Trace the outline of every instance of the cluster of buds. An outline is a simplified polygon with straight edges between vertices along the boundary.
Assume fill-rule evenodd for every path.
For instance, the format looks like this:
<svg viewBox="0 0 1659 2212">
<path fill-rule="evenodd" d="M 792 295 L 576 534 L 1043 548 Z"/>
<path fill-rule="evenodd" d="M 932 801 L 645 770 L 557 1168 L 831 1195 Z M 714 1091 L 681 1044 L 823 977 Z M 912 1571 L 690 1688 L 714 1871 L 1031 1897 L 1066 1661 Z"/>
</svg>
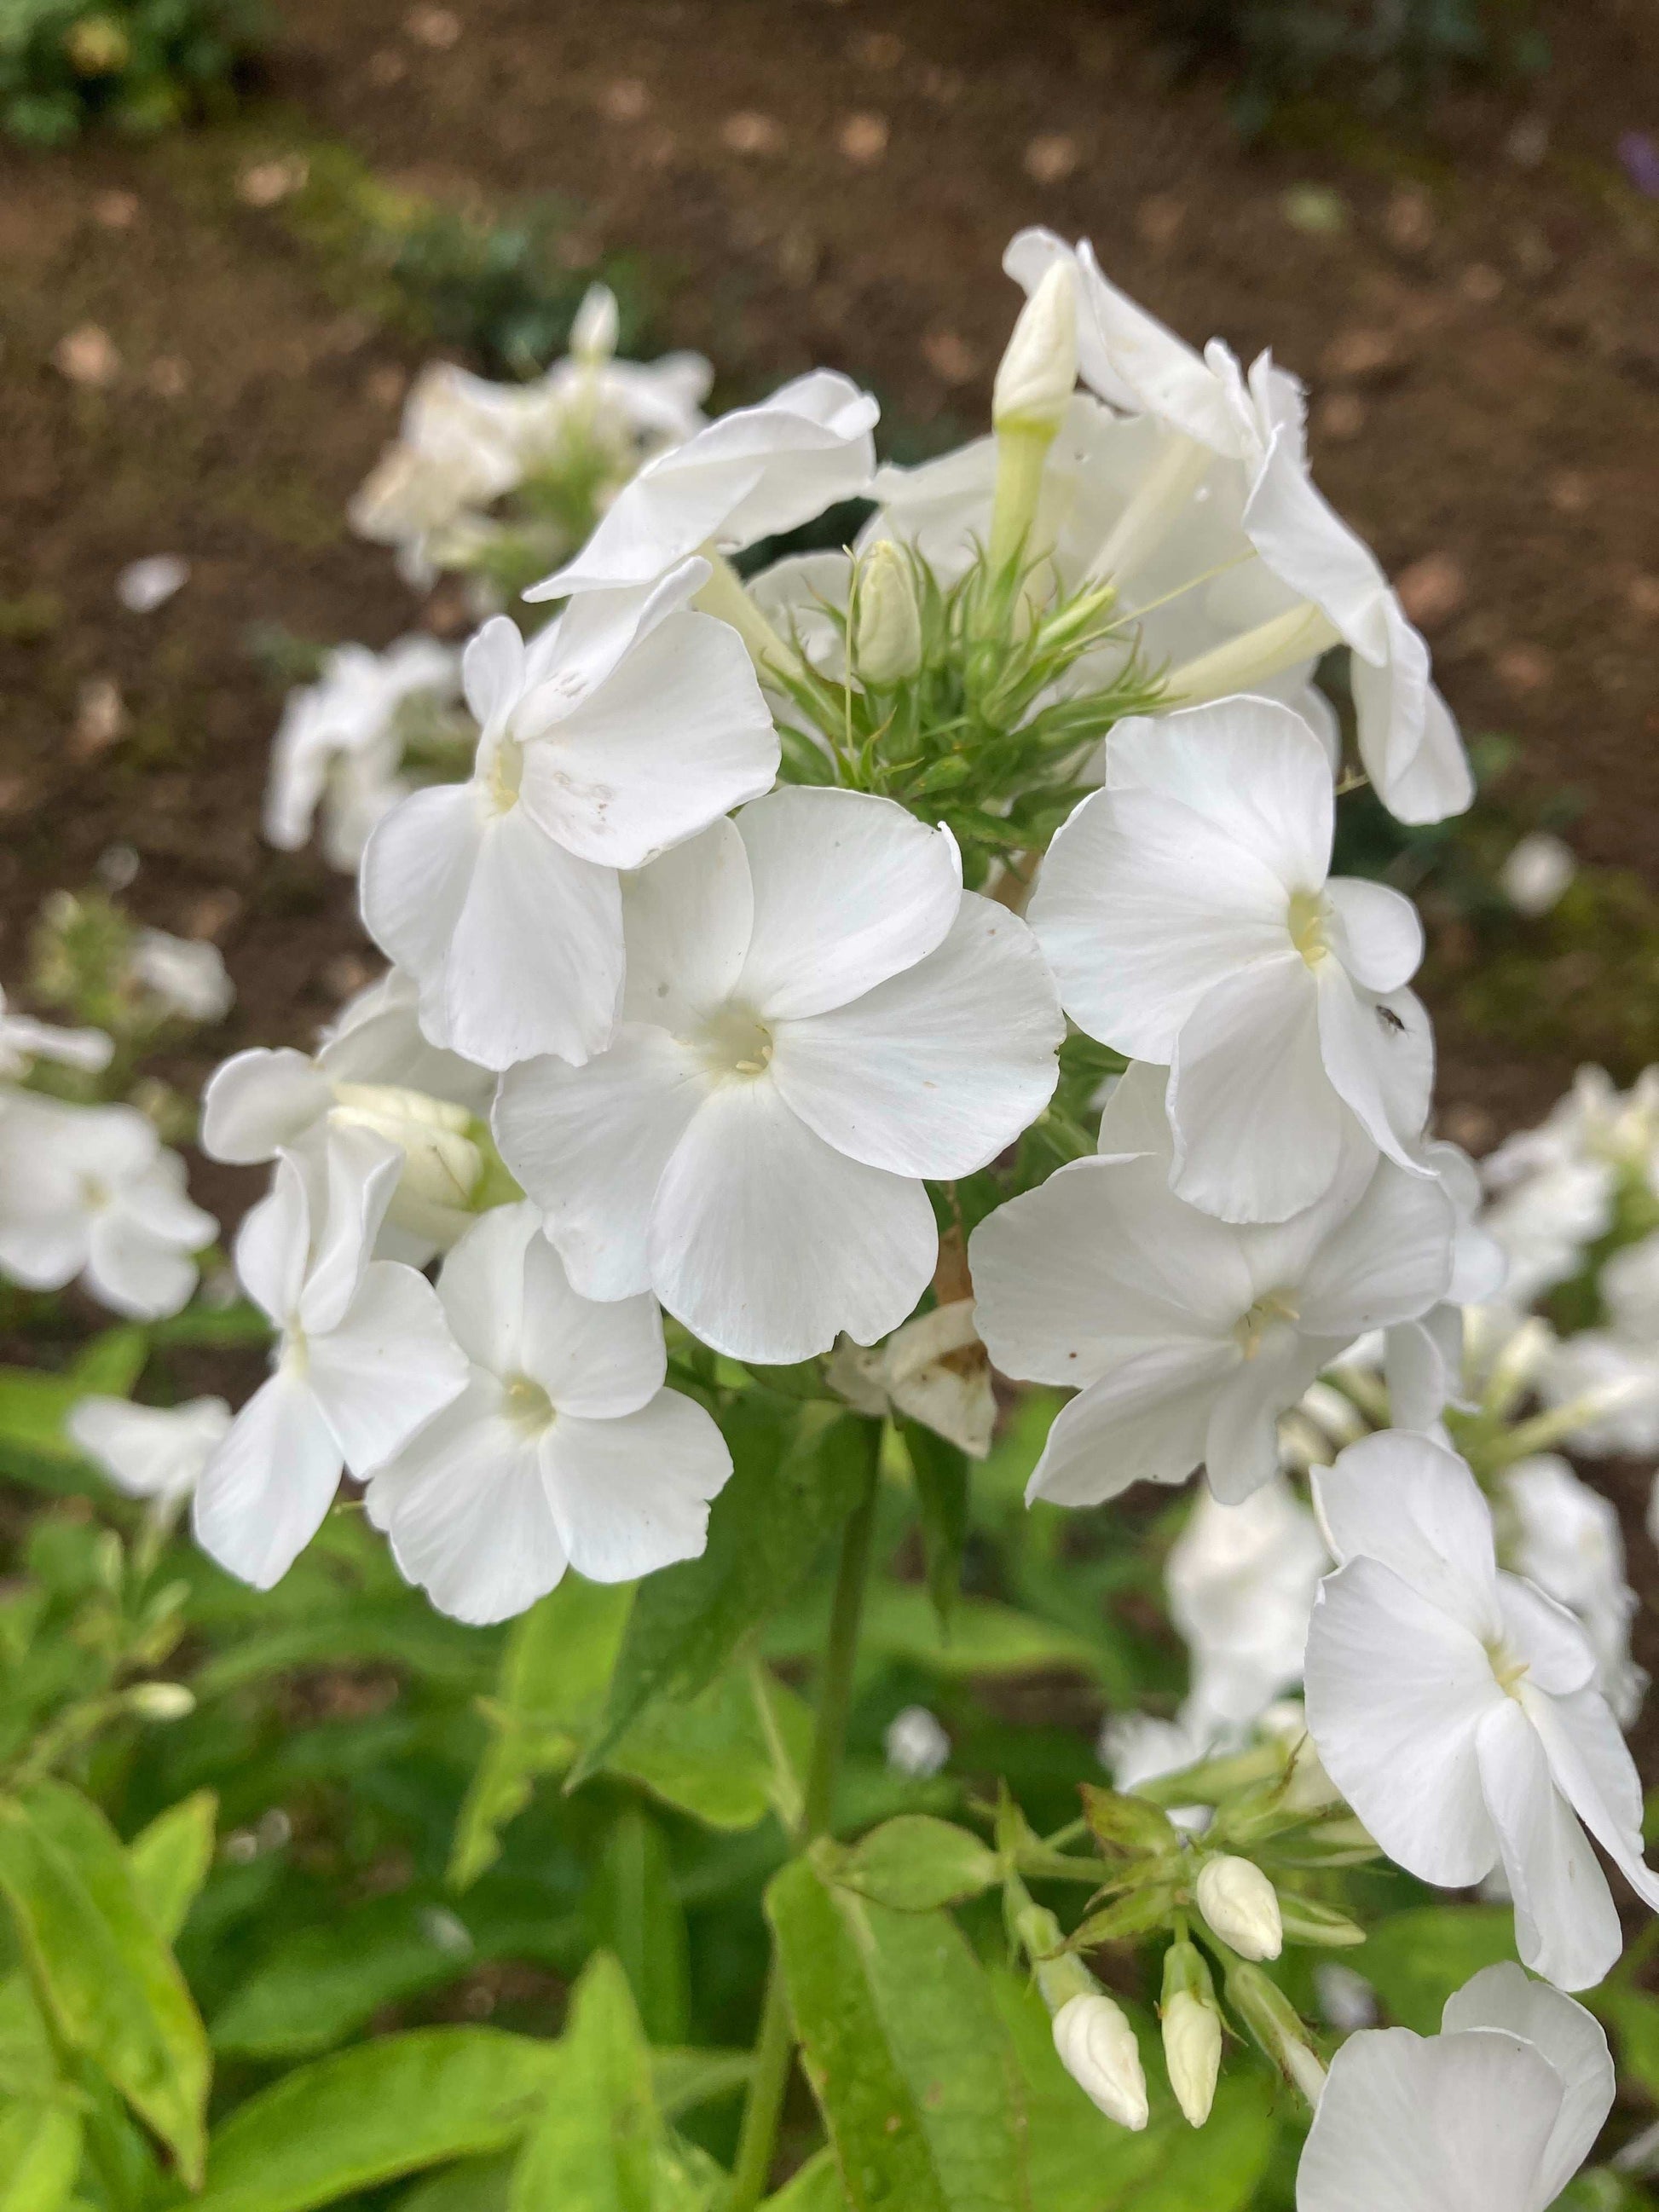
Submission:
<svg viewBox="0 0 1659 2212">
<path fill-rule="evenodd" d="M 999 1810 L 999 1842 L 1011 1872 L 1004 1891 L 1011 1940 L 1028 1959 L 1052 2019 L 1055 2047 L 1066 2069 L 1103 2113 L 1131 2130 L 1146 2126 L 1150 2111 L 1139 2042 L 1127 2012 L 1091 1973 L 1083 1956 L 1105 1944 L 1166 1935 L 1158 2008 L 1164 2069 L 1180 2111 L 1194 2128 L 1210 2117 L 1229 2014 L 1311 2105 L 1322 2088 L 1325 2069 L 1312 2033 L 1266 1967 L 1286 1944 L 1342 1948 L 1364 1942 L 1364 1929 L 1311 1888 L 1339 1869 L 1376 1856 L 1376 1847 L 1334 1793 L 1304 1737 L 1273 1739 L 1148 1784 L 1139 1795 L 1085 1786 L 1083 1818 L 1048 1840 L 1034 1837 L 1008 1803 Z M 1068 1936 L 1054 1913 L 1032 1900 L 1025 1881 L 1096 1881 L 1085 1916 Z M 1200 1832 L 1176 1824 L 1164 1806 L 1206 1808 L 1209 1816 Z M 1066 1848 L 1087 1835 L 1097 1855 L 1085 1859 Z"/>
</svg>

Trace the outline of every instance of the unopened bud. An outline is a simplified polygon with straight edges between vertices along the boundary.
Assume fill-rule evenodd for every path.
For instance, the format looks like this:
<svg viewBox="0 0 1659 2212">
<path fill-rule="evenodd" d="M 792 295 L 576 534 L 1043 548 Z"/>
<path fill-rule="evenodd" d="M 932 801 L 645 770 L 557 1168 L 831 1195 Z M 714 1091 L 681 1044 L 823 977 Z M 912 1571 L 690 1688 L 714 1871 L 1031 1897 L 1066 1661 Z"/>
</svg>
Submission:
<svg viewBox="0 0 1659 2212">
<path fill-rule="evenodd" d="M 1104 2115 L 1127 2129 L 1139 2131 L 1147 2125 L 1149 2110 L 1144 2072 L 1134 2031 L 1120 2007 L 1103 1992 L 1096 1991 L 1071 1997 L 1052 2021 L 1054 2046 L 1066 2071 Z"/>
<path fill-rule="evenodd" d="M 615 293 L 600 283 L 588 287 L 573 319 L 568 344 L 570 355 L 586 362 L 596 364 L 608 361 L 615 355 L 619 332 L 619 312 Z"/>
<path fill-rule="evenodd" d="M 1254 1961 L 1278 1957 L 1283 1945 L 1283 1926 L 1278 1897 L 1270 1881 L 1251 1861 L 1224 1854 L 1205 1861 L 1195 1882 L 1198 1907 L 1213 1933 L 1243 1958 Z"/>
<path fill-rule="evenodd" d="M 468 1207 L 483 1166 L 482 1153 L 468 1134 L 472 1118 L 465 1108 L 413 1090 L 396 1086 L 342 1083 L 336 1086 L 333 1117 L 338 1122 L 365 1127 L 400 1146 L 406 1157 L 394 1209 L 411 1229 L 422 1225 L 411 1215 L 434 1210 L 463 1212 Z"/>
<path fill-rule="evenodd" d="M 879 539 L 859 564 L 854 604 L 853 659 L 855 672 L 865 683 L 878 687 L 893 685 L 915 675 L 923 657 L 921 626 L 914 574 L 908 556 L 896 543 Z"/>
<path fill-rule="evenodd" d="M 1230 1970 L 1226 1982 L 1227 1998 L 1267 2055 L 1303 2094 L 1310 2105 L 1316 2104 L 1324 2082 L 1325 2069 L 1309 2041 L 1302 2020 L 1286 1996 L 1258 1966 L 1244 1963 Z"/>
<path fill-rule="evenodd" d="M 1207 1966 L 1194 1946 L 1185 1941 L 1173 1943 L 1165 1956 L 1161 2008 L 1163 2046 L 1170 2081 L 1184 2116 L 1194 2127 L 1202 2126 L 1209 2117 L 1219 2071 L 1222 2047 L 1222 2021 Z"/>
<path fill-rule="evenodd" d="M 1298 1898 L 1286 1898 L 1280 1900 L 1283 1929 L 1289 1940 L 1298 1944 L 1338 1948 L 1356 1946 L 1366 1941 L 1365 1931 L 1360 1925 L 1335 1909 L 1315 1900 Z"/>
<path fill-rule="evenodd" d="M 992 417 L 997 429 L 1018 427 L 1057 428 L 1073 395 L 1078 374 L 1076 283 L 1069 258 L 1053 264 L 1021 311 L 996 374 Z"/>
<path fill-rule="evenodd" d="M 126 1693 L 126 1703 L 130 1710 L 140 1718 L 155 1723 L 168 1723 L 183 1719 L 194 1711 L 197 1701 L 192 1692 L 183 1684 L 157 1681 L 138 1685 Z"/>
</svg>

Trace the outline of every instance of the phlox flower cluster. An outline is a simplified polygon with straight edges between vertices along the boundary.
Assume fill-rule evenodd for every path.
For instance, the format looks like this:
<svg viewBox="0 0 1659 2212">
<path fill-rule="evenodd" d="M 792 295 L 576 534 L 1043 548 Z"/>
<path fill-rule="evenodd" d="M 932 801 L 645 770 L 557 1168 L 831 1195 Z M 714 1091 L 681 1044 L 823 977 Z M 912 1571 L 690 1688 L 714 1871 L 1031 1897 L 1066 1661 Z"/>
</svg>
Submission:
<svg viewBox="0 0 1659 2212">
<path fill-rule="evenodd" d="M 1029 1494 L 1070 1508 L 1100 1506 L 1137 1482 L 1205 1482 L 1167 1565 L 1172 1614 L 1194 1651 L 1190 1694 L 1161 1747 L 1117 1741 L 1121 1782 L 1237 1746 L 1300 1681 L 1310 1744 L 1297 1772 L 1420 1880 L 1456 1888 L 1502 1876 L 1522 1960 L 1558 1990 L 1500 1972 L 1454 1999 L 1441 2038 L 1356 2037 L 1333 2069 L 1303 2177 L 1304 2207 L 1458 2202 L 1462 2112 L 1506 2178 L 1484 2203 L 1541 2208 L 1580 2157 L 1604 2103 L 1594 2024 L 1557 1991 L 1595 1983 L 1619 1954 L 1618 1911 L 1588 1838 L 1651 1904 L 1615 1644 L 1590 1628 L 1619 1576 L 1606 1526 L 1557 1573 L 1553 1531 L 1589 1523 L 1544 1435 L 1504 1425 L 1525 1389 L 1500 1349 L 1469 1396 L 1462 1314 L 1498 1297 L 1506 1254 L 1527 1287 L 1563 1283 L 1650 1171 L 1649 1106 L 1583 1087 L 1569 1115 L 1489 1164 L 1490 1210 L 1470 1162 L 1431 1133 L 1433 1038 L 1413 984 L 1423 932 L 1397 891 L 1331 872 L 1338 793 L 1354 773 L 1404 822 L 1434 822 L 1468 804 L 1469 774 L 1425 650 L 1370 553 L 1312 484 L 1297 383 L 1271 362 L 1189 348 L 1109 284 L 1090 248 L 1025 232 L 1006 263 L 1029 295 L 997 380 L 992 434 L 914 471 L 877 467 L 874 400 L 824 370 L 704 426 L 686 371 L 614 363 L 601 311 L 542 386 L 489 396 L 452 372 L 426 380 L 357 517 L 423 575 L 451 557 L 520 470 L 520 487 L 580 428 L 616 458 L 590 529 L 526 598 L 553 612 L 532 635 L 495 613 L 460 657 L 471 762 L 420 787 L 383 750 L 373 805 L 330 793 L 411 689 L 453 681 L 419 641 L 351 670 L 362 713 L 295 708 L 279 746 L 272 827 L 361 849 L 362 919 L 392 967 L 310 1054 L 252 1048 L 224 1063 L 204 1096 L 204 1148 L 273 1171 L 235 1246 L 241 1285 L 271 1325 L 271 1373 L 242 1409 L 185 1408 L 170 1445 L 149 1425 L 89 1410 L 83 1442 L 129 1489 L 193 1498 L 197 1536 L 222 1565 L 263 1588 L 288 1570 L 349 1474 L 406 1577 L 465 1621 L 518 1613 L 568 1572 L 623 1582 L 699 1553 L 732 1458 L 696 1377 L 799 1366 L 864 1412 L 898 1413 L 982 1455 L 997 1416 L 993 1375 L 1066 1390 Z M 0 1202 L 0 1264 L 162 1311 L 203 1221 L 132 1116 L 82 1152 L 31 1133 L 50 1103 L 15 1091 L 0 1108 L 0 1143 L 42 1164 Z M 1060 2055 L 1104 2111 L 1144 2125 L 1146 2090 L 1109 1998 L 1058 1978 L 1051 1997 Z M 1203 2118 L 1220 2056 L 1219 2013 L 1182 1936 L 1165 2019 L 1184 2111 Z M 1259 1868 L 1227 1853 L 1206 1860 L 1198 1907 L 1243 1961 L 1277 1954 L 1280 1908 Z M 873 507 L 855 544 L 740 578 L 732 558 L 853 497 Z M 1650 1327 L 1656 1248 L 1636 1241 L 1603 1286 L 1609 1340 Z M 949 1750 L 913 1715 L 892 1741 L 894 1764 L 924 1772 Z M 1354 713 L 1345 728 L 1313 679 L 1344 648 Z M 1313 2095 L 1323 2069 L 1291 2035 L 1280 2063 Z M 1392 2143 L 1405 2111 L 1431 2112 L 1404 2168 Z M 1553 1175 L 1571 1206 L 1533 1204 L 1528 1186 Z"/>
</svg>

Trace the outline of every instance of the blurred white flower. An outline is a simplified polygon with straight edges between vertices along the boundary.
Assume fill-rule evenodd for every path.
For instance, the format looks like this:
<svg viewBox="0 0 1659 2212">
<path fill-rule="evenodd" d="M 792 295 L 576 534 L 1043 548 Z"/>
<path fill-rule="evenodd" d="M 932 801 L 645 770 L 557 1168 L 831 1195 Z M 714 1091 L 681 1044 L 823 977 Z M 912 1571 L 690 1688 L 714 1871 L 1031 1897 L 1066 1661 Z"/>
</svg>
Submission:
<svg viewBox="0 0 1659 2212">
<path fill-rule="evenodd" d="M 196 1024 L 210 1024 L 222 1020 L 234 1001 L 235 991 L 218 948 L 210 941 L 183 939 L 157 929 L 141 928 L 135 934 L 129 965 L 131 975 L 171 1014 Z"/>
<path fill-rule="evenodd" d="M 369 1258 L 403 1164 L 398 1148 L 363 1131 L 337 1131 L 325 1151 L 279 1158 L 272 1192 L 246 1215 L 236 1241 L 236 1263 L 243 1287 L 278 1332 L 270 1376 L 242 1407 L 200 1477 L 192 1516 L 197 1540 L 223 1568 L 260 1589 L 278 1582 L 324 1521 L 344 1467 L 362 1480 L 386 1461 L 464 1389 L 470 1370 L 431 1286 L 410 1267 Z"/>
<path fill-rule="evenodd" d="M 468 644 L 463 669 L 468 702 L 483 731 L 471 781 L 416 792 L 382 820 L 363 855 L 363 918 L 378 943 L 419 985 L 421 1024 L 429 1038 L 495 1069 L 548 1052 L 579 1064 L 608 1046 L 620 1011 L 624 963 L 619 870 L 636 870 L 773 782 L 779 744 L 746 653 L 729 628 L 686 607 L 707 564 L 684 562 L 654 592 L 572 604 L 526 647 L 511 619 L 495 617 Z"/>
<path fill-rule="evenodd" d="M 109 1065 L 114 1049 L 112 1039 L 102 1031 L 89 1028 L 69 1030 L 8 1012 L 5 992 L 0 989 L 0 1082 L 13 1082 L 27 1074 L 35 1059 L 46 1059 L 88 1073 L 100 1073 Z"/>
<path fill-rule="evenodd" d="M 1382 1849 L 1406 1870 L 1443 1887 L 1471 1887 L 1500 1862 L 1515 1899 L 1516 1941 L 1522 1961 L 1565 1988 L 1587 1987 L 1601 1979 L 1623 1947 L 1618 1913 L 1586 1828 L 1649 1905 L 1659 1905 L 1659 1880 L 1642 1861 L 1642 1794 L 1635 1767 L 1595 1679 L 1595 1655 L 1577 1620 L 1530 1583 L 1497 1570 L 1491 1514 L 1466 1464 L 1428 1438 L 1393 1431 L 1363 1440 L 1314 1477 L 1317 1505 L 1340 1565 L 1322 1585 L 1310 1633 L 1305 1682 L 1308 1723 L 1323 1767 Z"/>
<path fill-rule="evenodd" d="M 1575 1449 L 1594 1455 L 1619 1454 L 1646 1457 L 1659 1450 L 1659 1234 L 1613 1252 L 1601 1267 L 1598 1285 L 1606 1316 L 1605 1325 L 1571 1334 L 1555 1344 L 1540 1375 L 1540 1392 L 1564 1420 L 1575 1414 L 1565 1435 Z"/>
<path fill-rule="evenodd" d="M 217 1235 L 216 1220 L 188 1200 L 184 1161 L 163 1147 L 151 1122 L 130 1106 L 76 1106 L 28 1093 L 13 1092 L 0 1112 L 0 1269 L 33 1291 L 57 1290 L 79 1276 L 93 1296 L 118 1312 L 146 1321 L 170 1315 L 185 1304 L 197 1281 L 196 1254 Z"/>
<path fill-rule="evenodd" d="M 65 1422 L 66 1431 L 79 1449 L 98 1465 L 113 1484 L 131 1496 L 151 1499 L 164 1507 L 181 1500 L 193 1491 L 207 1461 L 228 1431 L 232 1416 L 224 1400 L 210 1396 L 195 1399 L 172 1408 L 155 1407 L 94 1394 L 77 1401 Z"/>
<path fill-rule="evenodd" d="M 1499 871 L 1499 884 L 1516 910 L 1531 918 L 1547 914 L 1559 901 L 1577 872 L 1577 859 L 1571 848 L 1558 836 L 1541 831 L 1527 834 L 1512 848 Z"/>
<path fill-rule="evenodd" d="M 130 612 L 143 614 L 156 611 L 181 589 L 190 576 L 190 563 L 178 555 L 159 554 L 136 560 L 122 569 L 116 581 L 116 596 L 120 605 Z"/>
<path fill-rule="evenodd" d="M 1206 1489 L 1196 1494 L 1187 1525 L 1169 1554 L 1164 1576 L 1170 1616 L 1191 1653 L 1191 1680 L 1182 1718 L 1194 1739 L 1207 1743 L 1237 1740 L 1274 1699 L 1301 1680 L 1308 1627 L 1318 1582 L 1330 1560 L 1312 1516 L 1281 1477 L 1274 1477 L 1237 1505 L 1223 1505 Z"/>
<path fill-rule="evenodd" d="M 616 1044 L 580 1068 L 544 1058 L 508 1071 L 495 1110 L 497 1140 L 520 1183 L 545 1208 L 549 1233 L 584 1295 L 616 1298 L 647 1289 L 707 1344 L 737 1358 L 787 1364 L 828 1350 L 838 1332 L 870 1343 L 909 1315 L 934 1270 L 939 1237 L 923 1179 L 962 1177 L 987 1164 L 1036 1116 L 1054 1091 L 1063 1025 L 1047 971 L 1026 925 L 999 906 L 962 890 L 959 856 L 948 831 L 930 830 L 889 799 L 823 788 L 784 787 L 634 877 L 627 897 L 628 993 Z"/>
<path fill-rule="evenodd" d="M 1482 1970 L 1446 2002 L 1439 2035 L 1425 2038 L 1403 2028 L 1361 2029 L 1335 2053 L 1300 2162 L 1297 2185 L 1297 2212 L 1419 2212 L 1456 2206 L 1459 2212 L 1543 2212 L 1556 2202 L 1594 2146 L 1616 2093 L 1614 2071 L 1603 2030 L 1589 2011 L 1510 1963 Z"/>
<path fill-rule="evenodd" d="M 398 710 L 419 694 L 447 704 L 459 690 L 459 660 L 453 649 L 425 635 L 404 636 L 380 653 L 357 644 L 341 645 L 326 654 L 317 682 L 290 692 L 276 738 L 264 802 L 263 830 L 266 842 L 283 850 L 298 850 L 311 836 L 319 806 L 323 809 L 325 853 L 331 865 L 346 872 L 355 870 L 374 824 L 408 789 L 398 774 L 402 748 L 397 728 Z"/>
<path fill-rule="evenodd" d="M 1626 1580 L 1625 1552 L 1618 1514 L 1613 1504 L 1579 1479 L 1563 1458 L 1542 1453 L 1513 1464 L 1499 1478 L 1498 1513 L 1500 1551 L 1507 1564 L 1577 1616 L 1596 1656 L 1597 1685 L 1622 1729 L 1628 1729 L 1639 1711 L 1649 1679 L 1630 1656 L 1631 1625 L 1640 1602 Z"/>
<path fill-rule="evenodd" d="M 1027 1493 L 1067 1505 L 1097 1504 L 1141 1480 L 1179 1483 L 1202 1461 L 1217 1498 L 1233 1504 L 1272 1480 L 1279 1464 L 1277 1422 L 1347 1343 L 1367 1330 L 1425 1312 L 1443 1296 L 1452 1261 L 1453 1208 L 1438 1182 L 1381 1160 L 1355 1129 L 1336 1182 L 1318 1204 L 1280 1225 L 1233 1226 L 1187 1205 L 1170 1190 L 1170 1137 L 1159 1100 L 1160 1073 L 1136 1065 L 1118 1086 L 1102 1120 L 1102 1154 L 1072 1164 L 982 1221 L 969 1242 L 979 1331 L 998 1369 L 1011 1376 L 1079 1389 L 1056 1418 Z"/>
<path fill-rule="evenodd" d="M 1231 1222 L 1284 1221 L 1330 1188 L 1352 1121 L 1401 1166 L 1422 1173 L 1413 1148 L 1426 1117 L 1431 1060 L 1423 1010 L 1404 988 L 1422 957 L 1422 927 L 1408 900 L 1368 879 L 1328 878 L 1334 811 L 1328 761 L 1315 732 L 1287 707 L 1267 700 L 1235 699 L 1161 720 L 1129 719 L 1112 732 L 1104 788 L 1081 803 L 1045 857 L 1028 912 L 1071 1016 L 1089 1034 L 1138 1060 L 1169 1066 L 1168 1107 L 1175 1142 L 1171 1188 L 1190 1202 Z"/>
<path fill-rule="evenodd" d="M 943 1770 L 952 1751 L 951 1739 L 936 1716 L 921 1705 L 908 1705 L 897 1713 L 884 1732 L 884 1747 L 887 1765 L 896 1771 L 915 1778 L 927 1779 Z"/>
<path fill-rule="evenodd" d="M 452 1332 L 471 1364 L 464 1392 L 372 1477 L 366 1504 L 372 1522 L 387 1532 L 400 1570 L 444 1611 L 470 1623 L 495 1622 L 521 1612 L 560 1582 L 568 1565 L 595 1582 L 627 1581 L 702 1552 L 709 1504 L 731 1473 L 731 1455 L 714 1419 L 696 1401 L 665 1388 L 665 1358 L 659 1315 L 648 1296 L 598 1304 L 576 1294 L 529 1204 L 493 1209 L 472 1227 L 446 1259 L 437 1291 Z"/>
</svg>

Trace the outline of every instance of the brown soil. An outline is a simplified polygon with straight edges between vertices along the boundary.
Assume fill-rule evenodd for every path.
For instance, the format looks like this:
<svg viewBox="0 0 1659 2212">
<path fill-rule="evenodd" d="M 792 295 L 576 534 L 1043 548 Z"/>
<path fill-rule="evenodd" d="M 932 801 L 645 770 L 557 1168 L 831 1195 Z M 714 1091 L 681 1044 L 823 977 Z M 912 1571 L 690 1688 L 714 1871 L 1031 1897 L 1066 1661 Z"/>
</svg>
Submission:
<svg viewBox="0 0 1659 2212">
<path fill-rule="evenodd" d="M 0 744 L 0 975 L 15 985 L 26 922 L 48 886 L 82 884 L 112 842 L 143 856 L 131 902 L 148 920 L 219 937 L 242 993 L 232 1024 L 203 1048 L 305 1035 L 363 972 L 348 887 L 311 857 L 278 858 L 258 842 L 257 800 L 278 703 L 246 653 L 248 626 L 273 621 L 305 637 L 384 641 L 422 618 L 381 554 L 346 535 L 343 503 L 391 429 L 413 349 L 328 297 L 314 261 L 234 189 L 242 167 L 308 129 L 343 137 L 385 175 L 496 201 L 556 189 L 587 207 L 591 245 L 642 250 L 672 276 L 669 336 L 710 352 L 736 393 L 821 361 L 869 378 L 897 415 L 975 422 L 1014 297 L 997 266 L 1011 231 L 1031 220 L 1092 235 L 1111 272 L 1192 337 L 1221 331 L 1246 356 L 1267 343 L 1314 387 L 1313 443 L 1323 483 L 1405 583 L 1465 726 L 1517 735 L 1532 787 L 1577 786 L 1588 803 L 1574 839 L 1584 856 L 1658 873 L 1659 720 L 1652 677 L 1659 633 L 1659 214 L 1618 179 L 1616 137 L 1658 121 L 1659 20 L 1642 0 L 1557 9 L 1555 70 L 1527 97 L 1463 97 L 1413 150 L 1358 131 L 1315 150 L 1247 151 L 1229 131 L 1220 87 L 1176 87 L 1133 14 L 1077 0 L 459 0 L 453 10 L 387 0 L 288 0 L 269 106 L 233 131 L 140 148 L 101 139 L 57 157 L 0 152 L 0 447 L 6 454 L 0 599 L 46 593 L 59 617 L 38 641 L 0 641 L 7 714 Z M 1442 1093 L 1474 1138 L 1538 1111 L 1569 1072 L 1451 1033 Z M 193 561 L 186 589 L 152 617 L 120 612 L 112 585 L 128 560 L 165 549 Z M 93 324 L 118 356 L 102 389 L 72 383 L 52 362 L 64 335 Z M 119 686 L 127 721 L 103 750 L 75 736 L 82 686 L 106 677 Z"/>
</svg>

